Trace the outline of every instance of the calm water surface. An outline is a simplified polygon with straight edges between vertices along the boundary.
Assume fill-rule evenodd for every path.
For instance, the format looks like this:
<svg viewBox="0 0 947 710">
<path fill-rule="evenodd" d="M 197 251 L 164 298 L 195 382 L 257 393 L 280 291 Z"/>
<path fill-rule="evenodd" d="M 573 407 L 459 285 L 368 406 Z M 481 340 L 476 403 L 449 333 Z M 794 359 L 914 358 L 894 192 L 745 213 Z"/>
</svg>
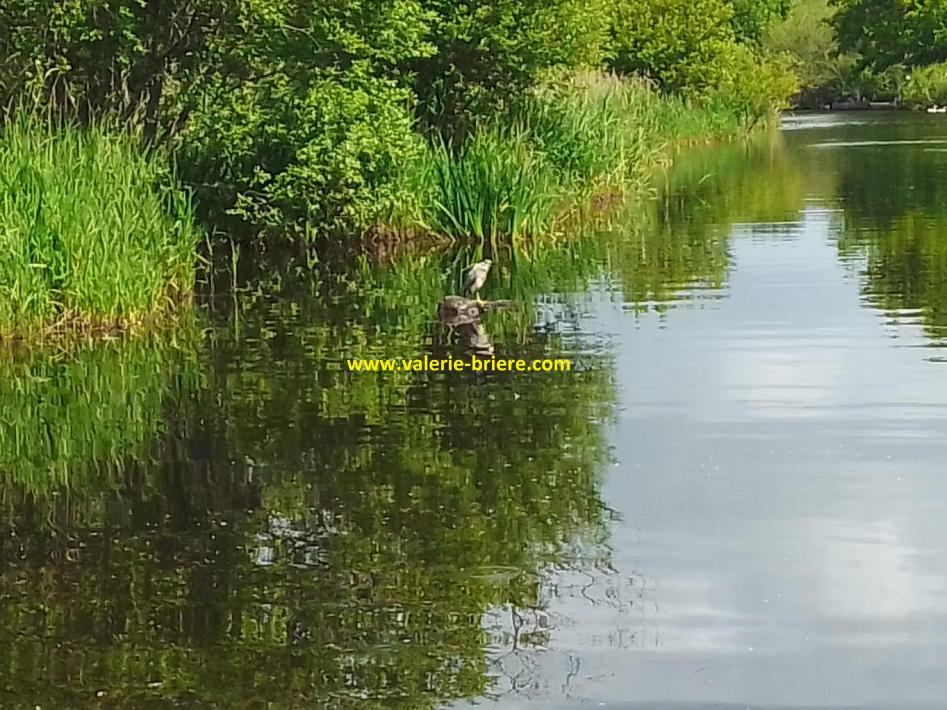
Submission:
<svg viewBox="0 0 947 710">
<path fill-rule="evenodd" d="M 238 708 L 498 706 L 685 708 L 936 708 L 947 698 L 947 269 L 947 123 L 937 116 L 842 114 L 788 118 L 778 139 L 690 153 L 662 180 L 658 198 L 601 234 L 511 260 L 501 249 L 485 296 L 518 300 L 520 307 L 489 317 L 480 333 L 450 333 L 432 319 L 434 307 L 470 255 L 354 260 L 344 272 L 241 265 L 237 289 L 207 288 L 198 322 L 175 342 L 109 343 L 79 352 L 3 359 L 0 383 L 0 707 L 205 707 Z M 451 373 L 349 374 L 343 358 L 466 354 L 489 343 L 504 357 L 571 357 L 577 371 L 558 375 Z"/>
</svg>

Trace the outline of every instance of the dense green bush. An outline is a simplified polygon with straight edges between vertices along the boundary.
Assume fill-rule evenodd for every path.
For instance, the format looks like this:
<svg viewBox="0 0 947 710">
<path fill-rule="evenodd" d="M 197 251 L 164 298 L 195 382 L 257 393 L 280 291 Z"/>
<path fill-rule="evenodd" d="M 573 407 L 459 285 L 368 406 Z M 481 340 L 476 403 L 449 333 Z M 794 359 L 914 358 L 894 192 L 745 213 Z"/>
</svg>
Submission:
<svg viewBox="0 0 947 710">
<path fill-rule="evenodd" d="M 944 3 L 918 0 L 894 2 L 890 0 L 832 0 L 835 10 L 833 21 L 839 46 L 842 51 L 857 54 L 862 66 L 879 73 L 894 65 L 925 65 L 947 60 L 947 46 L 944 42 L 944 34 L 947 27 L 947 7 Z"/>
<path fill-rule="evenodd" d="M 756 55 L 743 46 L 734 47 L 725 66 L 725 72 L 714 91 L 714 98 L 737 113 L 743 126 L 751 126 L 774 115 L 777 109 L 782 108 L 786 99 L 798 90 L 798 81 L 791 69 L 788 59 L 777 56 L 765 58 Z"/>
<path fill-rule="evenodd" d="M 492 118 L 513 103 L 548 70 L 559 68 L 596 67 L 601 63 L 610 23 L 610 4 L 605 0 L 442 0 L 424 0 L 425 8 L 432 10 L 435 18 L 430 37 L 437 51 L 410 65 L 416 76 L 414 86 L 419 102 L 419 113 L 424 123 L 434 127 L 443 135 L 461 136 L 479 120 Z"/>
<path fill-rule="evenodd" d="M 185 177 L 191 181 L 207 204 L 220 205 L 258 230 L 277 235 L 298 236 L 313 228 L 332 235 L 367 227 L 398 199 L 393 187 L 395 174 L 417 153 L 422 141 L 413 131 L 409 92 L 385 80 L 351 72 L 346 75 L 300 76 L 294 79 L 281 74 L 234 91 L 221 80 L 208 92 L 213 98 L 174 139 L 175 150 L 186 167 Z"/>
<path fill-rule="evenodd" d="M 729 0 L 733 10 L 733 16 L 731 22 L 737 40 L 752 45 L 760 45 L 770 28 L 786 18 L 792 8 L 800 0 L 754 0 Z"/>
<path fill-rule="evenodd" d="M 115 116 L 136 128 L 145 141 L 169 148 L 183 177 L 194 187 L 204 214 L 217 223 L 228 214 L 255 235 L 281 239 L 344 234 L 360 231 L 388 214 L 408 211 L 419 202 L 404 168 L 424 155 L 426 141 L 444 141 L 453 157 L 464 151 L 464 141 L 507 121 L 518 126 L 529 114 L 531 140 L 560 141 L 538 149 L 550 160 L 564 160 L 562 171 L 580 169 L 596 176 L 627 171 L 627 157 L 606 129 L 617 113 L 575 104 L 557 109 L 546 103 L 541 116 L 532 97 L 554 77 L 607 67 L 622 75 L 645 75 L 667 93 L 687 94 L 687 109 L 710 105 L 718 115 L 740 115 L 745 126 L 772 110 L 782 86 L 775 63 L 756 76 L 747 57 L 764 28 L 781 14 L 786 0 L 620 0 L 324 0 L 93 0 L 89 1 L 11 0 L 0 5 L 0 100 L 30 98 L 59 116 L 81 122 Z"/>
<path fill-rule="evenodd" d="M 718 84 L 723 78 L 727 58 L 735 42 L 735 36 L 732 24 L 733 10 L 724 0 L 623 0 L 615 5 L 611 57 L 611 65 L 619 73 L 637 73 L 651 78 L 667 91 L 703 90 Z"/>
<path fill-rule="evenodd" d="M 737 2 L 722 0 L 623 0 L 615 5 L 610 50 L 610 63 L 621 74 L 635 73 L 651 78 L 665 91 L 698 95 L 724 94 L 727 100 L 746 115 L 748 125 L 769 113 L 785 99 L 792 86 L 790 67 L 778 59 L 765 61 L 754 47 L 771 24 L 785 15 L 789 7 L 781 0 L 744 0 Z"/>
<path fill-rule="evenodd" d="M 912 71 L 904 89 L 903 99 L 906 103 L 918 106 L 947 105 L 947 62 L 920 67 L 916 67 Z"/>
</svg>

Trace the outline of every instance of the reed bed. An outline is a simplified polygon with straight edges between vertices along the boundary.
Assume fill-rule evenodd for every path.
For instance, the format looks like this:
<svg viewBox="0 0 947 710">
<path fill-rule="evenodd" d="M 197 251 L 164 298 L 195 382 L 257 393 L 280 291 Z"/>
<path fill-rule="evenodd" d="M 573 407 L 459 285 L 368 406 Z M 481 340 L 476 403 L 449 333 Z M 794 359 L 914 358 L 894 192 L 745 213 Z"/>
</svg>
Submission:
<svg viewBox="0 0 947 710">
<path fill-rule="evenodd" d="M 142 151 L 134 139 L 101 126 L 79 127 L 55 124 L 23 113 L 0 129 L 0 339 L 21 338 L 61 330 L 90 330 L 124 328 L 170 314 L 178 303 L 189 299 L 194 284 L 195 248 L 199 237 L 188 198 L 173 186 L 172 176 L 162 156 Z"/>
<path fill-rule="evenodd" d="M 742 128 L 736 113 L 725 102 L 706 99 L 701 103 L 659 94 L 643 81 L 591 73 L 548 85 L 523 101 L 511 115 L 478 129 L 459 146 L 434 140 L 406 172 L 404 193 L 413 195 L 412 204 L 393 220 L 397 223 L 459 238 L 472 237 L 482 242 L 506 236 L 522 244 L 538 236 L 555 234 L 572 208 L 602 193 L 635 191 L 646 184 L 654 167 L 668 154 L 669 147 L 677 143 L 707 140 L 736 133 Z"/>
</svg>

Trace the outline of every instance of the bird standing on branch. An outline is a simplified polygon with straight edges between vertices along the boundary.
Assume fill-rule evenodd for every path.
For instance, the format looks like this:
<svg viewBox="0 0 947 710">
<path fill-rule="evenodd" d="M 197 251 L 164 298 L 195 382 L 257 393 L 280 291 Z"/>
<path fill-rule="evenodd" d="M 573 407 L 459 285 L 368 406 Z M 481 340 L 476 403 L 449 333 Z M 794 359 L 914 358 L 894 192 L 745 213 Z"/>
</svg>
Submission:
<svg viewBox="0 0 947 710">
<path fill-rule="evenodd" d="M 464 288 L 464 295 L 468 297 L 474 294 L 478 302 L 482 302 L 479 295 L 479 291 L 483 286 L 491 269 L 492 263 L 491 259 L 486 259 L 473 265 L 468 272 L 466 282 Z"/>
</svg>

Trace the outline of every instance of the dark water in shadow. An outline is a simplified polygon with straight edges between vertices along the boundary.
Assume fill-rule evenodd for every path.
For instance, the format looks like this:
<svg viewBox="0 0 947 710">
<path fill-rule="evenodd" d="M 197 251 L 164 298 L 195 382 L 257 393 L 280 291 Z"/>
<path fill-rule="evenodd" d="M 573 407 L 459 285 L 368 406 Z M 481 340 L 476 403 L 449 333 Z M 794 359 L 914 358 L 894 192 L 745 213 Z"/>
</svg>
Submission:
<svg viewBox="0 0 947 710">
<path fill-rule="evenodd" d="M 517 300 L 521 306 L 488 317 L 483 334 L 501 357 L 570 357 L 572 373 L 348 373 L 344 358 L 466 354 L 471 344 L 433 321 L 434 307 L 469 255 L 437 254 L 380 264 L 360 259 L 343 272 L 246 265 L 245 288 L 206 294 L 199 321 L 175 343 L 114 343 L 71 353 L 2 360 L 0 384 L 0 707 L 409 707 L 478 704 L 662 708 L 939 707 L 946 695 L 947 629 L 947 486 L 941 481 L 947 444 L 947 199 L 937 191 L 947 170 L 947 124 L 941 116 L 817 116 L 789 119 L 779 139 L 690 153 L 677 164 L 652 204 L 627 214 L 604 234 L 501 258 L 483 295 Z"/>
</svg>

